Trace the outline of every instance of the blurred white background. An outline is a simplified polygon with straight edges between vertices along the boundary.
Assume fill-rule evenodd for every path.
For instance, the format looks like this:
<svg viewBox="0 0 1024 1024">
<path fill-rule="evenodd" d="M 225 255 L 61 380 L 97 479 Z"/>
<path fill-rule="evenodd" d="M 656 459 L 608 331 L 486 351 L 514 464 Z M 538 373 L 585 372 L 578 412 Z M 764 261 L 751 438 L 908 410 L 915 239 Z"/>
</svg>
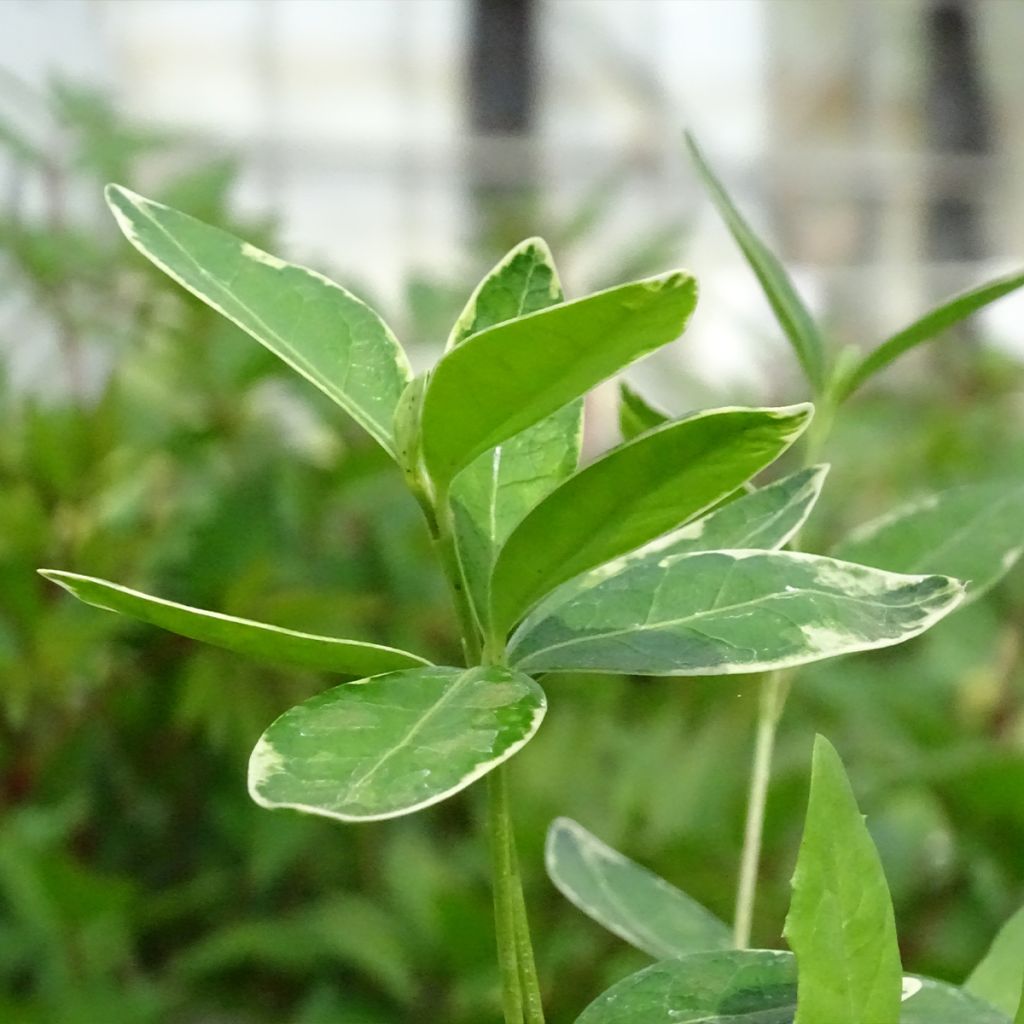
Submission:
<svg viewBox="0 0 1024 1024">
<path fill-rule="evenodd" d="M 567 234 L 592 206 L 599 211 L 577 241 L 558 254 L 570 293 L 605 284 L 645 246 L 699 274 L 704 296 L 688 341 L 670 357 L 738 398 L 764 394 L 764 382 L 788 356 L 750 273 L 698 186 L 681 150 L 681 130 L 691 127 L 751 218 L 786 261 L 802 290 L 846 342 L 872 344 L 939 297 L 1024 261 L 1024 4 L 1012 0 L 342 0 L 6 0 L 0 7 L 0 63 L 8 77 L 38 88 L 55 77 L 107 87 L 126 112 L 146 122 L 186 130 L 202 146 L 243 154 L 238 206 L 277 218 L 288 258 L 327 266 L 393 304 L 410 274 L 474 278 L 502 251 L 502 202 L 515 201 L 513 221 L 520 234 Z M 996 343 L 1024 353 L 1024 300 L 1009 299 L 987 313 L 986 332 Z M 14 88 L 0 94 L 5 118 L 29 120 Z M 648 383 L 667 391 L 656 362 Z"/>
</svg>

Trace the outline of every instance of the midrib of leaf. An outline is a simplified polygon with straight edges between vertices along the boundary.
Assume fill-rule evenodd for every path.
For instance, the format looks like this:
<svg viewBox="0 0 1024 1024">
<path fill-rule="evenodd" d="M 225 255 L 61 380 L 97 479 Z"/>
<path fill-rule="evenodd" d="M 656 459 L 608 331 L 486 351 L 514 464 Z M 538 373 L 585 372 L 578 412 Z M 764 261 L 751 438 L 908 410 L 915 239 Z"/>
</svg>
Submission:
<svg viewBox="0 0 1024 1024">
<path fill-rule="evenodd" d="M 357 779 L 348 788 L 348 799 L 352 801 L 370 779 L 374 775 L 393 757 L 401 750 L 407 748 L 415 737 L 432 717 L 444 706 L 449 703 L 456 692 L 462 688 L 467 678 L 472 674 L 472 670 L 466 670 L 451 685 L 448 690 L 417 719 L 398 742 L 392 746 Z"/>
<path fill-rule="evenodd" d="M 319 380 L 311 363 L 289 342 L 243 301 L 230 291 L 230 281 L 222 283 L 202 266 L 182 244 L 156 220 L 143 203 L 128 201 L 134 209 L 191 264 L 203 279 L 255 321 L 257 325 L 289 354 L 294 368 L 315 386 L 327 393 L 379 442 L 391 456 L 395 455 L 392 438 L 378 423 L 370 418 L 338 388 L 328 388 Z M 182 287 L 211 306 L 220 314 L 247 333 L 252 332 L 236 315 L 227 311 L 222 302 L 211 302 L 209 297 L 200 293 L 179 274 L 153 253 L 150 246 L 143 242 L 136 228 L 119 207 L 111 205 L 115 216 L 132 239 L 137 240 L 150 260 Z M 292 268 L 338 291 L 362 305 L 361 301 L 334 282 L 310 269 L 288 264 Z M 409 369 L 400 347 L 396 345 L 393 352 L 402 369 Z M 345 381 L 351 371 L 351 354 L 344 367 Z M 354 341 L 347 324 L 340 324 L 348 333 L 350 344 Z M 243 244 L 241 257 L 248 260 Z M 308 303 L 308 299 L 303 298 L 303 309 Z"/>
</svg>

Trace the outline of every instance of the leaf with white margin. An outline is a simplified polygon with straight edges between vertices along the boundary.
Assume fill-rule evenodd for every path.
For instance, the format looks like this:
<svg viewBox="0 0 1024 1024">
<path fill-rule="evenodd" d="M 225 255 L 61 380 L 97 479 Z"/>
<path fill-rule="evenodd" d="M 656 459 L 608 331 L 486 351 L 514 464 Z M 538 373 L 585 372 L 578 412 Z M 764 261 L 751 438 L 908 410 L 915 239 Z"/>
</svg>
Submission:
<svg viewBox="0 0 1024 1024">
<path fill-rule="evenodd" d="M 116 185 L 106 189 L 106 199 L 122 232 L 132 245 L 167 275 L 269 349 L 340 405 L 393 456 L 392 422 L 397 402 L 412 375 L 405 353 L 387 325 L 369 306 L 318 272 L 277 259 L 224 231 Z"/>
<path fill-rule="evenodd" d="M 684 271 L 675 271 L 597 293 L 489 327 L 444 354 L 431 373 L 423 405 L 423 455 L 426 468 L 440 494 L 446 494 L 453 478 L 478 456 L 553 413 L 631 363 L 680 336 L 697 302 L 697 281 Z"/>
<path fill-rule="evenodd" d="M 814 743 L 809 798 L 805 824 L 792 883 L 792 899 L 783 932 L 798 963 L 798 1009 L 795 1024 L 897 1024 L 900 1011 L 902 970 L 892 900 L 879 855 L 862 816 L 839 755 L 829 741 L 818 734 Z"/>
<path fill-rule="evenodd" d="M 1022 994 L 1024 987 L 1024 906 L 1007 920 L 994 939 L 990 948 L 964 983 L 964 988 L 976 996 L 985 1000 L 1008 1014 L 1012 1014 L 1024 1005 Z"/>
<path fill-rule="evenodd" d="M 965 485 L 923 497 L 859 527 L 834 550 L 836 557 L 899 572 L 940 572 L 967 581 L 967 601 L 974 600 L 995 584 L 1017 562 L 1024 550 L 1024 483 L 1014 481 Z"/>
<path fill-rule="evenodd" d="M 947 577 L 898 575 L 805 553 L 729 550 L 637 560 L 580 594 L 556 591 L 526 618 L 509 643 L 509 663 L 523 671 L 600 671 L 646 675 L 710 675 L 747 673 L 795 666 L 843 654 L 892 646 L 919 634 L 954 609 L 963 597 L 963 585 Z"/>
<path fill-rule="evenodd" d="M 482 626 L 486 629 L 491 571 L 499 549 L 517 523 L 559 483 L 576 470 L 582 438 L 583 400 L 578 399 L 475 459 L 452 483 L 451 499 L 457 549 L 471 603 Z M 541 238 L 531 238 L 516 247 L 480 282 L 452 331 L 447 347 L 452 348 L 488 327 L 556 305 L 562 301 L 561 286 L 550 250 Z"/>
<path fill-rule="evenodd" d="M 532 606 L 565 582 L 638 548 L 712 508 L 781 455 L 803 433 L 812 418 L 813 406 L 805 404 L 779 408 L 717 408 L 662 425 L 606 453 L 560 485 L 519 522 L 498 555 L 491 582 L 491 626 L 494 633 L 504 636 Z"/>
<path fill-rule="evenodd" d="M 793 1024 L 796 1011 L 796 961 L 791 953 L 771 950 L 737 950 L 697 953 L 655 964 L 622 980 L 601 995 L 578 1018 L 575 1024 Z M 917 976 L 903 977 L 903 999 L 899 1019 L 900 1024 L 1009 1024 L 1008 1019 L 969 995 L 949 985 Z"/>
<path fill-rule="evenodd" d="M 40 574 L 63 588 L 83 602 L 98 608 L 119 613 L 183 636 L 261 660 L 316 670 L 359 676 L 429 665 L 427 660 L 408 652 L 376 644 L 304 633 L 264 623 L 200 609 L 156 597 L 101 579 L 63 571 L 43 569 Z"/>
<path fill-rule="evenodd" d="M 249 793 L 260 806 L 290 808 L 345 821 L 379 820 L 409 814 L 447 799 L 513 756 L 535 734 L 546 712 L 546 698 L 539 685 L 527 676 L 498 667 L 459 668 L 434 666 L 392 673 L 332 688 L 285 712 L 264 732 L 251 754 L 248 776 Z"/>
<path fill-rule="evenodd" d="M 658 959 L 670 958 L 700 951 L 729 949 L 733 946 L 731 930 L 709 911 L 670 883 L 608 846 L 576 822 L 567 818 L 558 818 L 549 827 L 545 849 L 545 862 L 548 875 L 559 891 L 579 909 L 607 929 L 639 949 Z"/>
</svg>

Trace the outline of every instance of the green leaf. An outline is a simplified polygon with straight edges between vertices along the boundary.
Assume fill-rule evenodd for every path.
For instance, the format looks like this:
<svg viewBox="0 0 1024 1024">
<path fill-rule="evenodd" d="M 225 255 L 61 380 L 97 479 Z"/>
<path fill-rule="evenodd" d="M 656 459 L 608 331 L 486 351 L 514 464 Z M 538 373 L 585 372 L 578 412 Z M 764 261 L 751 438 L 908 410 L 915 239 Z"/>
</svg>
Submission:
<svg viewBox="0 0 1024 1024">
<path fill-rule="evenodd" d="M 87 604 L 119 613 L 181 635 L 261 660 L 316 670 L 361 676 L 381 673 L 430 664 L 426 660 L 408 652 L 369 643 L 308 634 L 219 613 L 202 610 L 152 596 L 100 579 L 57 570 L 39 570 L 41 575 L 56 583 Z"/>
<path fill-rule="evenodd" d="M 824 340 L 811 314 L 800 298 L 782 264 L 754 232 L 733 203 L 721 182 L 711 169 L 692 135 L 686 133 L 686 142 L 695 166 L 719 212 L 754 272 L 777 319 L 793 348 L 808 380 L 817 394 L 823 389 L 825 377 L 825 345 Z"/>
<path fill-rule="evenodd" d="M 663 879 L 609 847 L 576 822 L 566 818 L 558 818 L 549 827 L 545 851 L 546 866 L 549 877 L 562 894 L 588 916 L 627 942 L 659 959 L 681 956 L 694 952 L 728 949 L 733 945 L 730 929 L 701 905 Z"/>
<path fill-rule="evenodd" d="M 535 733 L 546 712 L 546 695 L 530 677 L 496 667 L 471 668 L 428 667 L 409 670 L 335 687 L 287 711 L 266 730 L 254 749 L 249 762 L 249 791 L 256 803 L 269 808 L 286 807 L 347 821 L 377 820 L 408 814 L 445 800 L 514 755 Z"/>
<path fill-rule="evenodd" d="M 696 303 L 697 285 L 691 275 L 677 271 L 605 291 L 488 328 L 444 354 L 431 375 L 423 409 L 423 447 L 426 466 L 440 493 L 445 494 L 452 479 L 475 458 L 561 408 L 632 361 L 679 337 Z"/>
<path fill-rule="evenodd" d="M 717 952 L 701 952 L 656 964 L 619 982 L 592 1003 L 577 1020 L 576 1024 L 792 1024 L 796 1005 L 796 969 L 792 954 L 763 950 L 734 950 Z M 838 1024 L 838 1019 L 820 1018 L 816 1024 Z"/>
<path fill-rule="evenodd" d="M 793 893 L 784 933 L 798 961 L 798 1009 L 795 1024 L 895 1024 L 899 1021 L 902 973 L 892 902 L 879 856 L 859 810 L 839 756 L 829 742 L 820 735 L 815 739 L 807 817 L 793 881 Z"/>
<path fill-rule="evenodd" d="M 635 390 L 626 383 L 622 381 L 619 386 L 620 397 L 618 415 L 620 431 L 624 440 L 628 441 L 669 421 L 670 417 L 650 404 Z"/>
<path fill-rule="evenodd" d="M 394 454 L 392 426 L 396 405 L 412 374 L 405 355 L 390 329 L 373 310 L 343 288 L 314 271 L 282 261 L 221 230 L 113 184 L 107 188 L 107 201 L 123 233 L 135 248 L 178 283 L 260 342 L 340 405 L 390 453 Z"/>
<path fill-rule="evenodd" d="M 833 388 L 836 402 L 844 401 L 868 379 L 885 368 L 908 350 L 935 337 L 945 330 L 964 320 L 974 313 L 1024 285 L 1024 272 L 1015 272 L 957 295 L 929 312 L 882 343 L 848 372 L 840 376 Z"/>
<path fill-rule="evenodd" d="M 715 550 L 732 549 L 776 550 L 782 547 L 802 528 L 818 499 L 829 469 L 827 463 L 800 470 L 722 505 L 706 515 L 655 541 L 626 559 L 632 560 L 648 557 L 657 552 L 661 557 Z"/>
<path fill-rule="evenodd" d="M 474 335 L 490 327 L 544 309 L 561 302 L 563 298 L 561 286 L 550 249 L 543 239 L 534 237 L 526 240 L 511 250 L 484 278 L 473 293 L 452 329 L 446 347 L 446 351 L 455 347 Z"/>
<path fill-rule="evenodd" d="M 470 598 L 481 626 L 487 627 L 490 577 L 497 554 L 513 527 L 553 488 L 577 468 L 582 433 L 583 401 L 578 399 L 478 457 L 453 481 L 451 499 L 457 548 Z M 453 347 L 481 330 L 511 318 L 529 314 L 562 301 L 562 293 L 551 255 L 544 242 L 533 238 L 514 249 L 487 276 L 474 293 L 454 329 L 448 347 Z"/>
<path fill-rule="evenodd" d="M 503 635 L 532 605 L 563 582 L 645 544 L 714 505 L 779 456 L 802 433 L 810 419 L 812 407 L 804 405 L 780 409 L 736 409 L 714 410 L 663 426 L 617 448 L 567 480 L 527 515 L 511 534 L 497 557 L 491 586 L 493 631 Z"/>
<path fill-rule="evenodd" d="M 1024 907 L 1021 907 L 1004 925 L 995 938 L 989 950 L 970 975 L 964 985 L 966 990 L 1010 1015 L 1019 1012 L 1024 984 Z"/>
<path fill-rule="evenodd" d="M 914 975 L 903 978 L 903 1000 L 899 1018 L 900 1024 L 1010 1024 L 1009 1018 L 960 988 L 935 980 Z"/>
<path fill-rule="evenodd" d="M 939 572 L 967 581 L 967 600 L 974 600 L 996 583 L 1018 560 L 1024 550 L 1024 484 L 1014 481 L 967 485 L 925 496 L 861 526 L 836 548 L 836 557 L 898 572 L 917 573 Z"/>
<path fill-rule="evenodd" d="M 745 673 L 795 666 L 842 654 L 891 646 L 922 632 L 957 606 L 963 595 L 962 584 L 943 576 L 901 576 L 800 552 L 714 551 L 663 557 L 659 554 L 612 568 L 608 578 L 581 593 L 557 591 L 528 617 L 510 641 L 509 662 L 524 671 L 599 671 L 647 675 L 710 675 Z"/>
</svg>

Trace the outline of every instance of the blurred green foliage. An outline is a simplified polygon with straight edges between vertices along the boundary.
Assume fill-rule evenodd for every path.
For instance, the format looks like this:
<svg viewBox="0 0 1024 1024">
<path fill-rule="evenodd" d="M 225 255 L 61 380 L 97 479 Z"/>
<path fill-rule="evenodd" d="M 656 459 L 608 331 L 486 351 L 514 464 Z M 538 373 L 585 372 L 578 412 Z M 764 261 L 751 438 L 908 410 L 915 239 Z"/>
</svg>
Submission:
<svg viewBox="0 0 1024 1024">
<path fill-rule="evenodd" d="M 231 216 L 232 161 L 195 152 L 186 141 L 126 124 L 101 96 L 57 86 L 33 114 L 40 138 L 0 125 L 12 186 L 0 220 L 0 340 L 7 365 L 0 401 L 0 1018 L 21 1024 L 92 1024 L 102 1021 L 490 1024 L 498 1016 L 486 857 L 475 834 L 481 803 L 476 791 L 413 818 L 349 828 L 249 803 L 243 769 L 253 741 L 279 712 L 330 682 L 327 677 L 271 669 L 82 607 L 34 574 L 48 564 L 120 580 L 172 599 L 315 632 L 368 637 L 450 662 L 459 655 L 450 613 L 417 511 L 383 454 L 323 398 L 225 322 L 165 280 L 117 237 L 100 201 L 102 183 L 115 178 L 272 249 L 272 228 Z M 759 922 L 782 922 L 800 833 L 813 731 L 827 733 L 843 753 L 891 881 L 906 967 L 959 982 L 1024 896 L 1024 573 L 1017 571 L 979 602 L 907 646 L 803 669 L 783 725 L 768 818 Z M 552 817 L 566 813 L 729 919 L 740 843 L 756 695 L 750 680 L 551 679 L 551 711 L 541 733 L 514 762 L 520 849 L 551 1022 L 569 1021 L 603 987 L 646 962 L 565 904 L 542 875 L 543 834 Z M 959 350 L 951 338 L 921 358 L 913 376 L 892 375 L 849 406 L 826 453 L 835 466 L 804 544 L 823 551 L 849 527 L 919 491 L 997 475 L 1024 475 L 1022 367 L 978 345 Z M 442 340 L 472 283 L 416 281 L 409 284 L 404 336 Z M 605 198 L 595 193 L 562 229 L 567 242 L 583 241 Z M 777 380 L 760 400 L 799 399 L 794 380 Z M 11 378 L 26 355 L 43 368 L 32 387 Z M 781 935 L 761 927 L 755 944 L 780 945 Z M 654 238 L 642 260 L 656 260 L 664 242 Z"/>
</svg>

